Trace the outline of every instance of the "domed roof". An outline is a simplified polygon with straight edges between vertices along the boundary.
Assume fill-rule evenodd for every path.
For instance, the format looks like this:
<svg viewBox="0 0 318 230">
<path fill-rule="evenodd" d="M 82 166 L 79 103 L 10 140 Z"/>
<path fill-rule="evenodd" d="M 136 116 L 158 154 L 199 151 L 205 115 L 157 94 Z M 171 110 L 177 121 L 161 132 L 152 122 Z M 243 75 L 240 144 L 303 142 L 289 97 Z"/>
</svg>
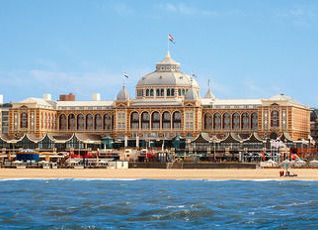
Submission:
<svg viewBox="0 0 318 230">
<path fill-rule="evenodd" d="M 269 100 L 278 101 L 286 101 L 290 104 L 303 106 L 305 106 L 291 97 L 283 94 L 279 94 L 277 95 L 276 95 L 270 98 Z"/>
<path fill-rule="evenodd" d="M 185 96 L 185 99 L 183 100 L 188 101 L 193 101 L 198 99 L 198 95 L 197 94 L 193 88 L 192 86 L 187 92 Z"/>
<path fill-rule="evenodd" d="M 124 84 L 121 90 L 117 95 L 117 100 L 120 101 L 125 101 L 129 100 L 130 96 L 129 98 L 129 94 L 125 87 L 125 86 Z"/>
<path fill-rule="evenodd" d="M 278 95 L 273 96 L 269 99 L 272 100 L 291 100 L 292 98 L 286 95 L 282 94 L 278 94 Z"/>
<path fill-rule="evenodd" d="M 215 97 L 210 89 L 209 89 L 205 95 L 204 98 L 209 99 L 215 99 Z"/>
<path fill-rule="evenodd" d="M 180 72 L 180 64 L 175 61 L 170 57 L 170 53 L 168 52 L 166 56 L 161 62 L 157 63 L 156 67 L 156 71 L 146 75 L 139 80 L 136 87 L 149 86 L 189 86 L 193 85 L 195 87 L 199 87 L 197 83 L 194 79 L 188 75 L 184 73 Z"/>
</svg>

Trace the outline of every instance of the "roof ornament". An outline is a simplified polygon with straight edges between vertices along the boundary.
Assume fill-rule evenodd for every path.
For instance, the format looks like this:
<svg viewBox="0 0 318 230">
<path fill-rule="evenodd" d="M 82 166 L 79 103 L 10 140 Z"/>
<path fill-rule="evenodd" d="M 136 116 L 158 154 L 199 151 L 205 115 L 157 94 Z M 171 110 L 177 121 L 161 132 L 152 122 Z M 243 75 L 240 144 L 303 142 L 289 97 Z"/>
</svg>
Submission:
<svg viewBox="0 0 318 230">
<path fill-rule="evenodd" d="M 210 79 L 208 79 L 208 90 L 204 97 L 204 98 L 211 99 L 215 99 L 215 97 L 212 92 L 210 88 Z"/>
</svg>

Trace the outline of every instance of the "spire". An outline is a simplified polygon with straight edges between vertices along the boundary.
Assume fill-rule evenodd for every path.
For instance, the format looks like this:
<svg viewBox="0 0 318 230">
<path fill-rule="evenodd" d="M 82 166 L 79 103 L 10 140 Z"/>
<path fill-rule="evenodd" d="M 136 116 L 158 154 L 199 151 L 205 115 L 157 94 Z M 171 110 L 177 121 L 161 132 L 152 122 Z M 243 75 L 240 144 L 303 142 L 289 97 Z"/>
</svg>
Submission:
<svg viewBox="0 0 318 230">
<path fill-rule="evenodd" d="M 166 56 L 166 58 L 171 58 L 170 53 L 170 51 L 168 49 Z"/>
<path fill-rule="evenodd" d="M 210 79 L 208 79 L 208 90 L 204 97 L 204 98 L 209 99 L 215 99 L 215 97 L 212 92 L 210 88 Z"/>
<path fill-rule="evenodd" d="M 125 87 L 125 83 L 124 81 L 122 88 L 122 89 L 117 95 L 117 100 L 120 101 L 125 101 L 129 100 L 130 96 L 129 98 L 129 94 Z"/>
</svg>

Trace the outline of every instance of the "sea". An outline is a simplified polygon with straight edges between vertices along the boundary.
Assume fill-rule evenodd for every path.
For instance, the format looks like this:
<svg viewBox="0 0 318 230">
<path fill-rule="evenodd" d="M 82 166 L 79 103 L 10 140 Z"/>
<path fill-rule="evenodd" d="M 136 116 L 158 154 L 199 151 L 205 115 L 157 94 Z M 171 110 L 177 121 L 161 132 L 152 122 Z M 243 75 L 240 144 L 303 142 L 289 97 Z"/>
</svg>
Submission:
<svg viewBox="0 0 318 230">
<path fill-rule="evenodd" d="M 318 182 L 310 181 L 278 181 L 268 180 L 249 181 L 177 180 L 91 180 L 69 179 L 15 179 L 11 180 L 0 180 L 0 229 L 318 229 Z"/>
</svg>

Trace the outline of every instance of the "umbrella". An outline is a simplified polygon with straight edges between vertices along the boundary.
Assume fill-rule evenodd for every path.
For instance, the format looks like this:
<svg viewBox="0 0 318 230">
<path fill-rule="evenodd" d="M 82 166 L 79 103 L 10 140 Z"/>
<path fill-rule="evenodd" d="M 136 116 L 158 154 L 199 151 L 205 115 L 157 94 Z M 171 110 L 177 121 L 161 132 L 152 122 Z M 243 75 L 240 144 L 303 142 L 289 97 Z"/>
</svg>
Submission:
<svg viewBox="0 0 318 230">
<path fill-rule="evenodd" d="M 295 166 L 298 167 L 302 167 L 307 165 L 308 164 L 304 161 L 302 160 L 298 160 L 295 162 Z"/>
<path fill-rule="evenodd" d="M 284 160 L 284 161 L 279 164 L 279 166 L 280 166 L 284 169 L 288 170 L 288 168 L 294 166 L 295 165 L 295 161 Z"/>
<path fill-rule="evenodd" d="M 318 167 L 318 160 L 313 160 L 309 162 L 309 165 L 312 167 Z"/>
</svg>

